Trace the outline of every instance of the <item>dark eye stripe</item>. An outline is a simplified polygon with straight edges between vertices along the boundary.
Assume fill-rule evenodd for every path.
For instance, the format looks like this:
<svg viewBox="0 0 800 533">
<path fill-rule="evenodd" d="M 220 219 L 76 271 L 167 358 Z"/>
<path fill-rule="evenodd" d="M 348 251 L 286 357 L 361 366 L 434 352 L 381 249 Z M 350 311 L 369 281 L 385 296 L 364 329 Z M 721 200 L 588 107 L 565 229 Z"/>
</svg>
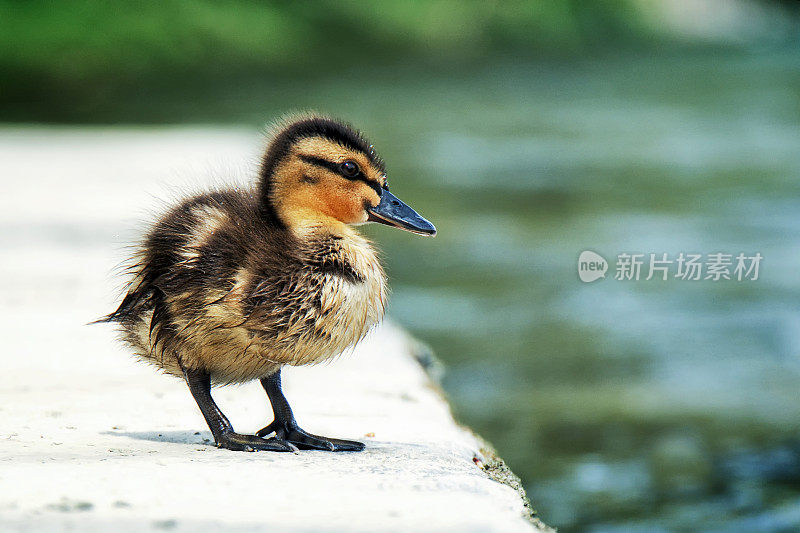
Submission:
<svg viewBox="0 0 800 533">
<path fill-rule="evenodd" d="M 376 192 L 376 194 L 380 197 L 382 194 L 382 188 L 376 183 L 368 179 L 356 178 L 365 183 Z"/>
<path fill-rule="evenodd" d="M 346 179 L 353 181 L 360 181 L 370 186 L 380 197 L 382 193 L 382 189 L 380 185 L 371 180 L 367 179 L 361 170 L 356 176 L 347 176 L 342 171 L 339 164 L 327 160 L 322 158 L 300 154 L 298 157 L 305 162 L 327 169 Z"/>
</svg>

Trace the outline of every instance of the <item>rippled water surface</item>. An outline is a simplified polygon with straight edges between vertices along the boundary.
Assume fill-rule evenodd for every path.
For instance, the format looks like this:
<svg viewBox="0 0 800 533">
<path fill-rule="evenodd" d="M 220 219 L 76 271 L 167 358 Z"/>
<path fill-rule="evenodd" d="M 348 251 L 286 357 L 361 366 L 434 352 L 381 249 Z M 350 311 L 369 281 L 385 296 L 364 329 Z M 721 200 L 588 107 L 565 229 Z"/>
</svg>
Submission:
<svg viewBox="0 0 800 533">
<path fill-rule="evenodd" d="M 400 86 L 378 90 L 390 107 L 373 109 L 364 126 L 383 142 L 394 191 L 436 222 L 441 234 L 434 240 L 408 242 L 409 235 L 371 229 L 384 244 L 395 289 L 390 313 L 430 343 L 449 368 L 444 381 L 459 417 L 493 442 L 523 480 L 543 520 L 564 530 L 608 531 L 696 529 L 779 531 L 800 529 L 800 275 L 800 55 L 777 54 L 755 57 L 607 60 L 594 64 L 496 67 L 463 84 L 424 79 L 411 98 Z M 586 248 L 600 253 L 613 263 L 618 253 L 760 253 L 764 256 L 758 281 L 616 281 L 611 270 L 605 279 L 585 285 L 577 277 L 577 257 Z"/>
</svg>

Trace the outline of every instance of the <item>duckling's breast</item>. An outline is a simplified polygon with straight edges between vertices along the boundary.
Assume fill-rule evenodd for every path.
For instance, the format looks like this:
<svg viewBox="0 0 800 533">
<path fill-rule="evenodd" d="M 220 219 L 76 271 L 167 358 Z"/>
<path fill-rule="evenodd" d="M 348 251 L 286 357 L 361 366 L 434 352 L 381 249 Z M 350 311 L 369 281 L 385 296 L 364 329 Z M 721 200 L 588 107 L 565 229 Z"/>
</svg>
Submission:
<svg viewBox="0 0 800 533">
<path fill-rule="evenodd" d="M 302 365 L 319 363 L 336 356 L 354 346 L 383 318 L 388 293 L 384 274 L 376 255 L 366 240 L 355 240 L 350 242 L 336 242 L 322 247 L 307 257 L 304 268 L 279 293 L 263 303 L 250 316 L 248 322 L 257 333 L 260 356 L 291 365 Z M 268 327 L 264 335 L 260 333 L 260 328 L 276 321 L 270 308 L 278 315 L 278 324 Z"/>
<path fill-rule="evenodd" d="M 353 346 L 363 338 L 383 317 L 385 306 L 386 290 L 382 279 L 353 280 L 336 274 L 326 274 L 323 279 L 316 300 L 318 304 L 313 332 L 310 336 L 311 341 L 299 351 L 303 353 L 293 364 L 299 365 L 319 362 L 335 356 Z"/>
</svg>

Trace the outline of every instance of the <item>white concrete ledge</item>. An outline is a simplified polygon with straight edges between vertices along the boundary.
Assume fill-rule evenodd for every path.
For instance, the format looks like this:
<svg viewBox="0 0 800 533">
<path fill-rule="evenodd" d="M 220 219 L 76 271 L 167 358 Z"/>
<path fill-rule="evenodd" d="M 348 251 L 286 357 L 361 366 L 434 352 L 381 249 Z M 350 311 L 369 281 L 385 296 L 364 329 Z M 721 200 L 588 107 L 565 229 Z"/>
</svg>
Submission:
<svg viewBox="0 0 800 533">
<path fill-rule="evenodd" d="M 0 520 L 5 528 L 48 531 L 72 528 L 78 530 L 209 529 L 298 531 L 533 531 L 521 496 L 513 488 L 492 480 L 481 466 L 491 460 L 480 452 L 481 442 L 453 422 L 449 408 L 411 353 L 409 340 L 400 329 L 386 324 L 369 337 L 354 353 L 326 366 L 285 370 L 284 383 L 301 424 L 312 432 L 367 441 L 366 452 L 338 454 L 308 451 L 292 454 L 230 452 L 210 446 L 211 435 L 183 383 L 142 366 L 125 380 L 118 374 L 85 382 L 75 375 L 55 389 L 30 387 L 4 392 L 4 430 L 0 444 Z M 270 421 L 265 394 L 256 385 L 215 389 L 220 403 L 239 431 L 254 431 Z"/>
<path fill-rule="evenodd" d="M 454 423 L 448 406 L 412 355 L 413 342 L 391 324 L 381 327 L 354 352 L 326 366 L 284 370 L 284 387 L 301 425 L 312 433 L 365 440 L 368 449 L 361 453 L 304 452 L 291 454 L 233 452 L 217 449 L 185 385 L 133 360 L 116 341 L 111 326 L 84 324 L 111 310 L 118 280 L 109 273 L 124 254 L 121 246 L 135 235 L 118 235 L 131 221 L 144 219 L 155 184 L 224 154 L 241 161 L 258 153 L 258 138 L 248 132 L 211 130 L 126 131 L 29 129 L 22 132 L 0 130 L 0 171 L 6 188 L 0 218 L 0 336 L 3 340 L 0 385 L 0 529 L 27 531 L 257 530 L 310 532 L 391 531 L 529 531 L 544 527 L 527 520 L 528 511 L 518 491 L 489 477 L 510 478 L 497 461 L 480 454 L 480 442 Z M 253 432 L 268 423 L 271 414 L 265 394 L 256 383 L 216 390 L 214 395 L 239 432 Z"/>
</svg>

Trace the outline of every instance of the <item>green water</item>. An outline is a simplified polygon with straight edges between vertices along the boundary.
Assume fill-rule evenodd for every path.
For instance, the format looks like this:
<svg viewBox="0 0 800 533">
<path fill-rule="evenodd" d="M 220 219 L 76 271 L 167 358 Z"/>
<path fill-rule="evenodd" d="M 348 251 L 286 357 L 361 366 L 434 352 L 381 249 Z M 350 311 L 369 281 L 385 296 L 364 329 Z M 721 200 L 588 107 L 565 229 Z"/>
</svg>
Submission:
<svg viewBox="0 0 800 533">
<path fill-rule="evenodd" d="M 377 139 L 389 166 L 393 190 L 438 224 L 439 236 L 431 241 L 378 229 L 370 232 L 384 244 L 395 291 L 389 312 L 433 347 L 448 369 L 444 382 L 459 418 L 492 441 L 520 476 L 543 520 L 566 531 L 695 530 L 787 531 L 800 529 L 800 275 L 800 53 L 757 56 L 602 60 L 574 65 L 508 65 L 486 69 L 465 80 L 431 77 L 413 88 L 390 80 L 348 109 Z M 619 252 L 763 254 L 758 281 L 616 281 L 612 277 L 585 285 L 577 277 L 577 256 L 587 248 L 613 261 Z"/>
</svg>

